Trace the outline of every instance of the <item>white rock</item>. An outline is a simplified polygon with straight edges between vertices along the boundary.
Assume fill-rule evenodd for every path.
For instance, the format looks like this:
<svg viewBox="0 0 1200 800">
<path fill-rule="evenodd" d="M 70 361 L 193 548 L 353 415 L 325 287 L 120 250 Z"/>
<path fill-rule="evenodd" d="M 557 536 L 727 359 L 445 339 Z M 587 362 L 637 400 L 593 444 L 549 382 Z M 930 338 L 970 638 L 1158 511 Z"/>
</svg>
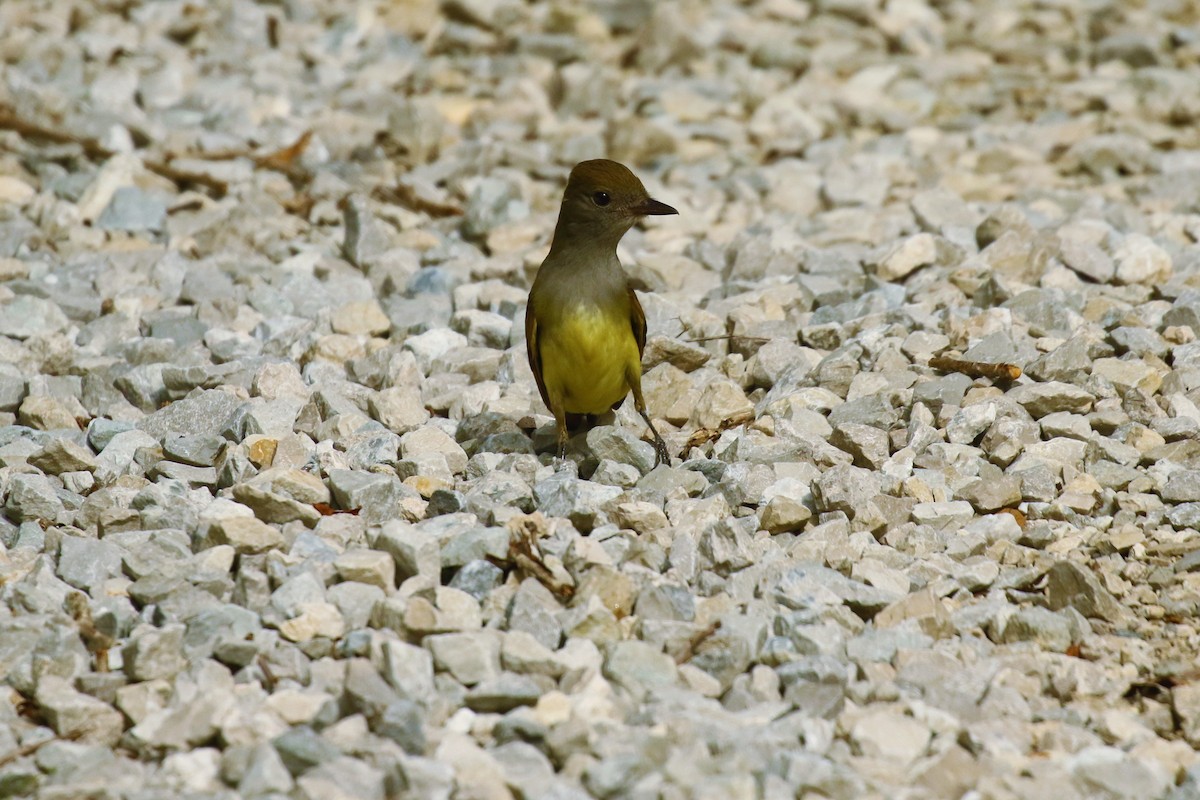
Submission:
<svg viewBox="0 0 1200 800">
<path fill-rule="evenodd" d="M 0 205 L 8 204 L 21 205 L 27 202 L 36 195 L 36 190 L 29 184 L 13 176 L 0 175 Z"/>
<path fill-rule="evenodd" d="M 1172 276 L 1173 264 L 1170 255 L 1152 239 L 1142 234 L 1132 233 L 1125 236 L 1112 254 L 1116 263 L 1116 278 L 1118 283 L 1129 284 L 1137 283 L 1155 285 L 1166 281 Z"/>
<path fill-rule="evenodd" d="M 864 755 L 883 758 L 903 764 L 908 764 L 924 754 L 932 736 L 928 727 L 915 719 L 893 710 L 879 710 L 866 713 L 855 722 L 851 734 L 852 740 Z"/>
<path fill-rule="evenodd" d="M 931 233 L 919 233 L 897 243 L 879 260 L 877 271 L 878 278 L 889 281 L 901 279 L 921 267 L 935 263 L 937 256 L 936 240 Z"/>
</svg>

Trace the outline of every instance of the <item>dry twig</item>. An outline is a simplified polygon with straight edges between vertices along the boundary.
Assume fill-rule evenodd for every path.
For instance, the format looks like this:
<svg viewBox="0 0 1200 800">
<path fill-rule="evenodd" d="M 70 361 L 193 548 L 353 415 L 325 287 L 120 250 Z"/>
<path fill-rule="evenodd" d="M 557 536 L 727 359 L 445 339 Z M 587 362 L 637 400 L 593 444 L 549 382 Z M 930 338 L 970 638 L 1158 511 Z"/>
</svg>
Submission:
<svg viewBox="0 0 1200 800">
<path fill-rule="evenodd" d="M 522 572 L 536 579 L 555 595 L 565 600 L 574 596 L 575 587 L 557 577 L 547 565 L 536 540 L 545 534 L 545 519 L 537 512 L 533 514 L 514 517 L 509 523 L 511 533 L 508 558 L 512 565 Z"/>
<path fill-rule="evenodd" d="M 685 453 L 692 448 L 701 446 L 716 439 L 724 431 L 754 421 L 754 410 L 748 410 L 724 419 L 716 429 L 700 428 L 694 431 L 689 437 L 684 448 Z"/>
<path fill-rule="evenodd" d="M 283 173 L 295 182 L 306 183 L 311 180 L 311 173 L 295 163 L 308 146 L 313 135 L 311 130 L 305 132 L 291 145 L 263 155 L 256 155 L 245 149 L 239 149 L 194 155 L 189 157 L 207 161 L 221 161 L 239 158 L 250 158 L 257 168 L 274 170 Z M 25 138 L 78 146 L 88 158 L 98 161 L 107 160 L 116 154 L 95 140 L 45 126 L 20 118 L 6 110 L 0 110 L 0 129 L 13 131 Z M 208 174 L 178 169 L 167 160 L 143 158 L 143 164 L 147 169 L 183 187 L 194 185 L 206 188 L 218 199 L 228 193 L 228 184 Z"/>
<path fill-rule="evenodd" d="M 1027 529 L 1028 522 L 1025 514 L 1016 508 L 1004 508 L 997 512 L 1012 516 L 1022 530 Z"/>
<path fill-rule="evenodd" d="M 86 595 L 77 591 L 68 594 L 65 600 L 65 605 L 68 612 L 77 623 L 80 635 L 88 651 L 94 654 L 96 672 L 104 673 L 109 671 L 108 652 L 115 643 L 114 638 L 96 628 Z"/>
<path fill-rule="evenodd" d="M 461 207 L 451 204 L 446 204 L 420 197 L 414 189 L 406 184 L 398 182 L 393 187 L 376 187 L 372 192 L 372 197 L 378 200 L 399 205 L 419 213 L 425 213 L 432 217 L 462 216 L 465 212 Z"/>
<path fill-rule="evenodd" d="M 702 644 L 713 636 L 721 628 L 721 621 L 717 620 L 695 634 L 689 641 L 686 646 L 675 658 L 677 664 L 683 664 L 690 660 L 696 653 L 698 649 Z"/>
<path fill-rule="evenodd" d="M 256 663 L 263 676 L 263 684 L 268 691 L 273 691 L 278 682 L 278 678 L 274 673 L 267 658 L 264 654 L 259 654 L 256 660 Z"/>
<path fill-rule="evenodd" d="M 80 136 L 44 126 L 20 118 L 5 110 L 0 110 L 0 129 L 13 131 L 28 139 L 38 139 L 58 144 L 72 144 L 80 147 L 86 156 L 92 160 L 101 161 L 111 158 L 115 153 L 102 145 L 95 139 Z M 205 174 L 176 169 L 166 162 L 153 159 L 143 159 L 144 166 L 149 170 L 164 177 L 182 187 L 191 186 L 201 186 L 207 189 L 218 198 L 222 197 L 228 192 L 228 185 L 224 182 Z"/>
<path fill-rule="evenodd" d="M 939 371 L 950 372 L 958 372 L 973 378 L 984 377 L 999 380 L 1016 380 L 1022 376 L 1022 369 L 1016 365 L 1005 363 L 993 363 L 973 361 L 949 357 L 933 357 L 928 361 L 928 366 Z"/>
<path fill-rule="evenodd" d="M 689 343 L 702 343 L 711 341 L 730 340 L 755 341 L 765 343 L 771 340 L 766 337 L 735 334 L 725 334 L 712 336 L 698 337 L 680 340 Z"/>
<path fill-rule="evenodd" d="M 73 741 L 80 738 L 84 735 L 85 731 L 80 730 L 73 731 L 65 735 L 42 740 L 24 745 L 6 754 L 0 756 L 0 768 L 12 762 L 36 752 L 41 748 L 51 743 L 61 741 Z"/>
</svg>

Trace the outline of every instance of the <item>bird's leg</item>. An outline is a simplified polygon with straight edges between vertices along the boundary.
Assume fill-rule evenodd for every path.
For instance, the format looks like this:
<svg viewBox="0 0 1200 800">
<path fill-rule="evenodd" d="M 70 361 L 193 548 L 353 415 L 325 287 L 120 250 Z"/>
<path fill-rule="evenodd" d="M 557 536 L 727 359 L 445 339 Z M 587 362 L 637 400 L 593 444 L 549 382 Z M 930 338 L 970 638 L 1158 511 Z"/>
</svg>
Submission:
<svg viewBox="0 0 1200 800">
<path fill-rule="evenodd" d="M 557 449 L 556 453 L 557 459 L 561 462 L 566 461 L 566 453 L 569 436 L 568 432 L 565 412 L 559 410 L 554 411 L 557 436 Z"/>
<path fill-rule="evenodd" d="M 655 467 L 660 464 L 671 465 L 671 457 L 668 451 L 666 443 L 656 429 L 647 413 L 644 409 L 639 409 L 639 413 L 647 425 L 654 439 L 654 446 L 656 454 L 656 458 Z"/>
<path fill-rule="evenodd" d="M 654 439 L 654 446 L 656 454 L 655 466 L 662 464 L 670 466 L 671 458 L 665 442 L 654 426 L 647 412 L 645 403 L 642 394 L 639 380 L 633 383 L 632 388 L 635 404 L 635 408 L 648 427 Z"/>
</svg>

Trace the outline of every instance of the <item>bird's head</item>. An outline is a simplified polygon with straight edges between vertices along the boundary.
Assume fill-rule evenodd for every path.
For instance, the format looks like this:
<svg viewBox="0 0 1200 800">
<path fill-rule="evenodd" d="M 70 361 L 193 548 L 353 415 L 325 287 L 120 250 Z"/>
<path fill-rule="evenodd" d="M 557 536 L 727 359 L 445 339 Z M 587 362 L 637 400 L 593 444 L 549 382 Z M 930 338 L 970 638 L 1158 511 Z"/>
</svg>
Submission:
<svg viewBox="0 0 1200 800">
<path fill-rule="evenodd" d="M 650 197 L 642 183 L 628 168 L 617 162 L 605 159 L 596 159 L 578 163 L 571 172 L 563 198 L 555 237 L 557 245 L 561 235 L 570 239 L 581 237 L 604 243 L 611 241 L 612 247 L 642 217 L 650 215 L 669 215 L 678 213 L 676 209 Z"/>
</svg>

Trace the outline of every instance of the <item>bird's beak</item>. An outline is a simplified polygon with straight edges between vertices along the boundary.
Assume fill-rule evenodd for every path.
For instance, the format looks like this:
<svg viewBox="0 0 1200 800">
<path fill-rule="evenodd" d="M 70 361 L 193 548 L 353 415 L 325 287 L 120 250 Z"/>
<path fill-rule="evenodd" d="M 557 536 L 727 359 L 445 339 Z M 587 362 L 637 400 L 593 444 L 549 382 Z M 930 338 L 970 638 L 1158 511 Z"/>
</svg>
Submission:
<svg viewBox="0 0 1200 800">
<path fill-rule="evenodd" d="M 632 215 L 638 216 L 661 215 L 677 215 L 679 212 L 674 208 L 653 198 L 648 198 L 641 203 L 630 208 L 629 210 Z"/>
</svg>

